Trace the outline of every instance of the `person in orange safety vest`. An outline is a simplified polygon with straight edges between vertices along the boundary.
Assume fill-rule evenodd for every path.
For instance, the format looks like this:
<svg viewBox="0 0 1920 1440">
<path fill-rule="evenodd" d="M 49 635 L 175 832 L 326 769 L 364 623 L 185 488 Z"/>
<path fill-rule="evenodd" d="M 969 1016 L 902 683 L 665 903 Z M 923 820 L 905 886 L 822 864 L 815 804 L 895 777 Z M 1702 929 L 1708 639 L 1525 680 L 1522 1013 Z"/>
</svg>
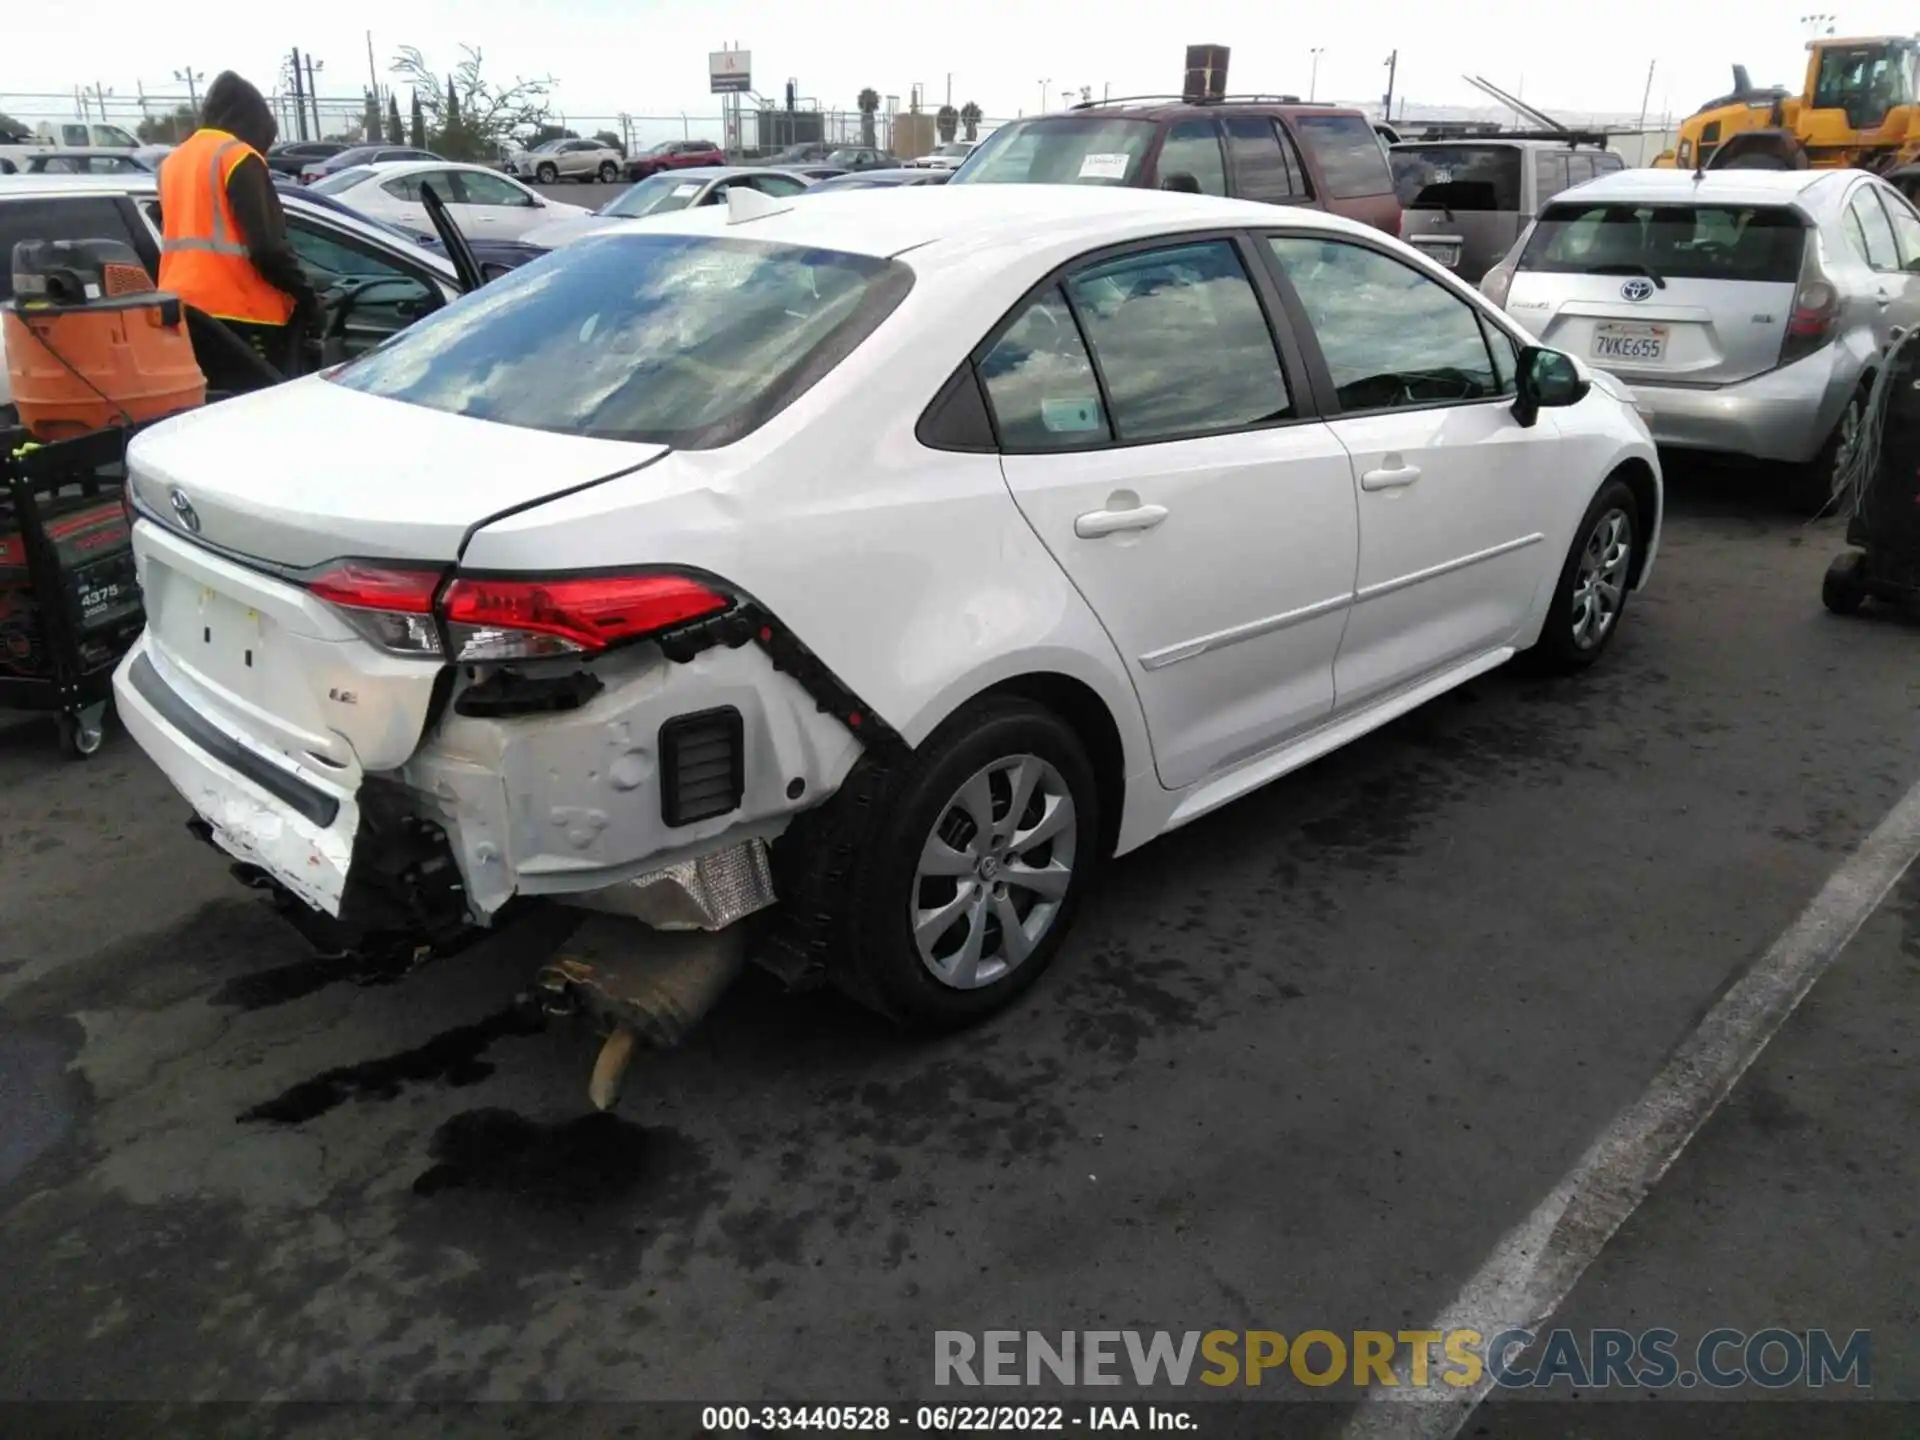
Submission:
<svg viewBox="0 0 1920 1440">
<path fill-rule="evenodd" d="M 319 313 L 316 293 L 288 242 L 285 215 L 264 157 L 277 136 L 277 122 L 259 90 L 231 71 L 220 73 L 207 92 L 199 128 L 162 161 L 159 185 L 162 233 L 159 288 L 227 323 L 283 374 L 295 369 L 297 333 Z"/>
</svg>

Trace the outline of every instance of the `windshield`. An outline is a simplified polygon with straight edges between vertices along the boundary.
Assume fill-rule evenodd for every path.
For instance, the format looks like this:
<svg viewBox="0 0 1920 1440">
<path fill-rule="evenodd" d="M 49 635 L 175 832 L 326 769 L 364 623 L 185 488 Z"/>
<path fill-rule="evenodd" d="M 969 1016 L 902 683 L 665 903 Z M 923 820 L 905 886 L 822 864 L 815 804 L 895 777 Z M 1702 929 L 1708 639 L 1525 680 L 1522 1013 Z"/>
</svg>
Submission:
<svg viewBox="0 0 1920 1440">
<path fill-rule="evenodd" d="M 975 148 L 954 174 L 952 183 L 1068 183 L 1125 185 L 1136 181 L 1157 129 L 1154 122 L 1110 117 L 1076 116 L 1017 121 L 1002 126 Z"/>
<path fill-rule="evenodd" d="M 557 138 L 545 141 L 534 147 L 532 153 L 550 153 L 559 149 L 568 142 L 563 138 Z"/>
<path fill-rule="evenodd" d="M 318 194 L 331 195 L 354 187 L 376 174 L 373 170 L 363 165 L 332 172 L 315 181 L 309 188 Z"/>
<path fill-rule="evenodd" d="M 949 142 L 938 147 L 933 154 L 944 157 L 955 157 L 967 155 L 973 147 L 969 142 Z"/>
<path fill-rule="evenodd" d="M 843 165 L 856 163 L 866 151 L 856 148 L 846 148 L 832 151 L 827 158 L 827 163 L 831 165 Z"/>
<path fill-rule="evenodd" d="M 911 286 L 911 272 L 897 262 L 834 251 L 710 237 L 630 234 L 597 238 L 536 260 L 404 330 L 380 347 L 331 374 L 334 382 L 364 393 L 496 423 L 562 433 L 703 448 L 729 443 L 761 423 L 839 363 L 897 304 Z"/>
<path fill-rule="evenodd" d="M 1392 149 L 1389 155 L 1396 193 L 1403 208 L 1520 213 L 1522 209 L 1522 150 L 1512 145 L 1461 145 L 1425 145 Z"/>
<path fill-rule="evenodd" d="M 678 142 L 664 141 L 651 147 L 643 153 L 650 155 L 666 155 L 674 152 L 675 147 Z"/>
<path fill-rule="evenodd" d="M 595 213 L 603 216 L 633 218 L 654 214 L 662 214 L 689 207 L 705 187 L 705 180 L 687 178 L 684 172 L 677 174 L 669 172 L 651 177 L 636 184 Z"/>
<path fill-rule="evenodd" d="M 1644 275 L 1660 280 L 1705 279 L 1793 283 L 1799 278 L 1806 225 L 1797 212 L 1784 207 L 1625 204 L 1553 204 L 1542 216 L 1518 263 L 1518 270 L 1565 274 Z"/>
</svg>

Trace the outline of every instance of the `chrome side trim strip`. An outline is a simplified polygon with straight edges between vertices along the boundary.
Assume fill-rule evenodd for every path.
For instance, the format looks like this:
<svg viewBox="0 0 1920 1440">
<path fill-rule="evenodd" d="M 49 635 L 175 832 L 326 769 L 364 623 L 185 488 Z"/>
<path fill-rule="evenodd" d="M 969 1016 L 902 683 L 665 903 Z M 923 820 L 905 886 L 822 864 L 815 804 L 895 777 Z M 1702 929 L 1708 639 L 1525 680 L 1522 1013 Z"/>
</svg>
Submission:
<svg viewBox="0 0 1920 1440">
<path fill-rule="evenodd" d="M 1362 588 L 1355 597 L 1356 603 L 1362 603 L 1528 547 L 1546 539 L 1543 533 L 1535 533 L 1508 541 L 1481 551 L 1456 558 L 1435 566 Z"/>
<path fill-rule="evenodd" d="M 1277 631 L 1338 610 L 1354 600 L 1351 593 L 1332 597 L 1296 609 L 1162 648 L 1139 657 L 1139 663 L 1144 670 L 1151 671 Z"/>
</svg>

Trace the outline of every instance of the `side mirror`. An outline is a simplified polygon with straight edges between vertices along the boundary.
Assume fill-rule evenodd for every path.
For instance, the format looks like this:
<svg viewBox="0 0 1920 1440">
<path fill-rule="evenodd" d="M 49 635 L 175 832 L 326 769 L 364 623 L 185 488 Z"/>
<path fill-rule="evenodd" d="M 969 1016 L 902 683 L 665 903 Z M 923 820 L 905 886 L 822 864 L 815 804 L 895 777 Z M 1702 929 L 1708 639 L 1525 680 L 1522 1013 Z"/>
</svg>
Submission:
<svg viewBox="0 0 1920 1440">
<path fill-rule="evenodd" d="M 1533 427 L 1541 409 L 1572 406 L 1585 399 L 1591 383 L 1581 377 L 1573 360 L 1562 352 L 1538 346 L 1527 346 L 1518 356 L 1517 394 L 1512 413 L 1523 427 Z"/>
</svg>

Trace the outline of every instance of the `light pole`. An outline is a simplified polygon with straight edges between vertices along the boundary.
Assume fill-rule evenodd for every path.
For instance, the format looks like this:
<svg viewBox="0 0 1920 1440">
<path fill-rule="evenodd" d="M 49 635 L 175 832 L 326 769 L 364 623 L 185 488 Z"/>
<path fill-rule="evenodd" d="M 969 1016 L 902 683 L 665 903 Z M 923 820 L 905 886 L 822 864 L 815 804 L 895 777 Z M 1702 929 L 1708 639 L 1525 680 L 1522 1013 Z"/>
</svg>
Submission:
<svg viewBox="0 0 1920 1440">
<path fill-rule="evenodd" d="M 307 92 L 312 112 L 314 131 L 314 138 L 321 139 L 324 133 L 320 116 L 316 80 L 316 72 L 324 69 L 324 61 L 315 61 L 309 50 L 306 58 L 307 80 Z"/>
<path fill-rule="evenodd" d="M 1311 62 L 1309 103 L 1313 102 L 1317 96 L 1317 71 L 1320 57 L 1324 52 L 1324 47 L 1315 47 L 1310 50 Z"/>
<path fill-rule="evenodd" d="M 1828 13 L 1814 13 L 1800 17 L 1800 23 L 1808 29 L 1811 37 L 1830 36 L 1835 33 L 1835 16 Z"/>
<path fill-rule="evenodd" d="M 1050 78 L 1039 80 L 1041 101 L 1039 113 L 1044 114 L 1047 109 L 1047 101 L 1048 89 L 1051 83 Z"/>
<path fill-rule="evenodd" d="M 204 72 L 199 72 L 187 66 L 187 68 L 173 71 L 173 78 L 178 82 L 186 84 L 189 90 L 190 104 L 197 118 L 200 107 L 197 94 L 197 82 L 204 78 Z"/>
</svg>

